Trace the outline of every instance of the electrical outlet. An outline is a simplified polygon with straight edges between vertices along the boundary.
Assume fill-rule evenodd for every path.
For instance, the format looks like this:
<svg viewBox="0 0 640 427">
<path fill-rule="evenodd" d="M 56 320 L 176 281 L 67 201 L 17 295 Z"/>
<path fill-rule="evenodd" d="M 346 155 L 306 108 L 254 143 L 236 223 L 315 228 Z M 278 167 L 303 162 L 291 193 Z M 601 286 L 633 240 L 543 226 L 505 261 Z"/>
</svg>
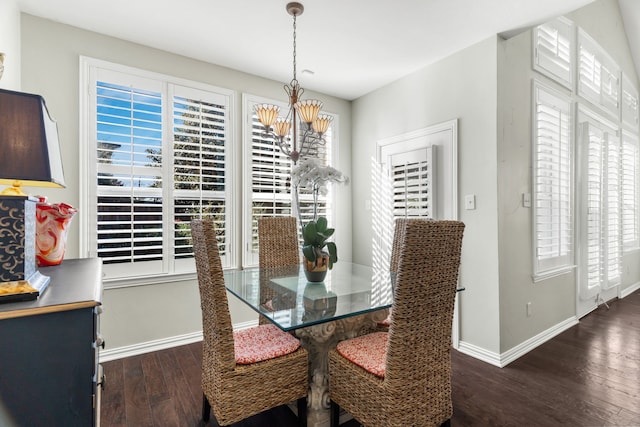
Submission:
<svg viewBox="0 0 640 427">
<path fill-rule="evenodd" d="M 531 302 L 527 302 L 526 307 L 526 313 L 527 317 L 531 317 L 532 313 L 532 304 Z"/>
</svg>

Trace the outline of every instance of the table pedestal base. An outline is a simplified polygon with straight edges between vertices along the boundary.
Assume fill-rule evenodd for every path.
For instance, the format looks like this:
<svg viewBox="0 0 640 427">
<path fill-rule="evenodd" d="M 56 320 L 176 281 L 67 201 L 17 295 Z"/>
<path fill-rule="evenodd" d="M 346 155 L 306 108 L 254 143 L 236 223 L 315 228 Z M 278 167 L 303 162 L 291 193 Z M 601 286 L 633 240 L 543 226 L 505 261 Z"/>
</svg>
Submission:
<svg viewBox="0 0 640 427">
<path fill-rule="evenodd" d="M 330 401 L 328 377 L 328 351 L 336 347 L 339 341 L 355 337 L 375 330 L 378 322 L 387 318 L 388 310 L 379 310 L 374 312 L 311 326 L 296 330 L 296 335 L 300 338 L 302 345 L 309 353 L 309 386 L 307 416 L 307 427 L 330 426 Z M 342 415 L 340 422 L 343 422 Z"/>
</svg>

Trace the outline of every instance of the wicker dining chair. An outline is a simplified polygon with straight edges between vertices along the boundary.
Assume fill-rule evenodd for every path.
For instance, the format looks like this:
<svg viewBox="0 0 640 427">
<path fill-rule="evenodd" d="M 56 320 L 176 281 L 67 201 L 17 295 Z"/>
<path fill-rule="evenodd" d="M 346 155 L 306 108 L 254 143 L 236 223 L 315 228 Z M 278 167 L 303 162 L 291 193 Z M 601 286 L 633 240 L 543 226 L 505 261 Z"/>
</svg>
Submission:
<svg viewBox="0 0 640 427">
<path fill-rule="evenodd" d="M 401 246 L 404 240 L 406 224 L 407 224 L 408 218 L 395 218 L 394 234 L 390 259 L 390 263 L 389 270 L 393 273 L 398 273 Z"/>
<path fill-rule="evenodd" d="M 331 405 L 331 426 L 335 427 L 338 423 L 339 406 L 343 408 L 365 426 L 430 426 L 449 425 L 453 410 L 451 396 L 451 340 L 453 313 L 464 226 L 463 222 L 410 219 L 406 224 L 404 241 L 401 247 L 397 279 L 394 292 L 393 313 L 389 332 L 375 332 L 340 342 L 337 347 L 329 352 L 329 385 Z"/>
<path fill-rule="evenodd" d="M 233 332 L 214 224 L 211 219 L 190 221 L 200 294 L 204 337 L 202 369 L 203 405 L 202 417 L 205 422 L 209 420 L 211 408 L 218 423 L 224 426 L 234 423 L 266 410 L 297 400 L 299 425 L 306 426 L 306 399 L 308 383 L 308 354 L 296 338 L 273 325 L 262 325 Z"/>
<path fill-rule="evenodd" d="M 259 266 L 260 268 L 271 267 L 279 267 L 300 264 L 300 252 L 298 240 L 297 226 L 297 222 L 296 218 L 289 216 L 283 216 L 279 217 L 264 217 L 258 219 Z"/>
<path fill-rule="evenodd" d="M 400 251 L 405 234 L 405 229 L 408 218 L 395 218 L 394 234 L 391 252 L 389 270 L 393 275 L 397 275 L 399 265 Z M 388 309 L 388 315 L 384 320 L 377 322 L 378 329 L 383 330 L 387 330 L 390 325 L 392 309 Z"/>
<path fill-rule="evenodd" d="M 297 229 L 297 222 L 296 218 L 290 216 L 282 217 L 264 217 L 258 219 L 259 266 L 261 269 L 268 268 L 275 268 L 291 266 L 300 264 L 300 259 Z M 269 286 L 268 279 L 264 284 L 261 278 L 260 295 L 260 304 L 264 307 L 269 307 L 274 305 L 272 299 L 276 296 Z M 259 324 L 266 324 L 270 323 L 266 317 L 259 315 Z"/>
</svg>

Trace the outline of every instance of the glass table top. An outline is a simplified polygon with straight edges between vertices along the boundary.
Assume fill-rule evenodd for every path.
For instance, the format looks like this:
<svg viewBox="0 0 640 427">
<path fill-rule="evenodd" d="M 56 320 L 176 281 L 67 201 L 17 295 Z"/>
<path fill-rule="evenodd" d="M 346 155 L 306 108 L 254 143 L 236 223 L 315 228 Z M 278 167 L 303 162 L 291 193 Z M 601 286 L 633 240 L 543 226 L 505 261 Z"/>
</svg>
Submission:
<svg viewBox="0 0 640 427">
<path fill-rule="evenodd" d="M 224 271 L 226 289 L 261 314 L 268 318 L 283 330 L 288 331 L 338 319 L 352 316 L 390 307 L 393 300 L 392 273 L 366 266 L 341 261 L 335 264 L 322 283 L 308 283 L 301 265 L 262 269 L 256 268 Z"/>
</svg>

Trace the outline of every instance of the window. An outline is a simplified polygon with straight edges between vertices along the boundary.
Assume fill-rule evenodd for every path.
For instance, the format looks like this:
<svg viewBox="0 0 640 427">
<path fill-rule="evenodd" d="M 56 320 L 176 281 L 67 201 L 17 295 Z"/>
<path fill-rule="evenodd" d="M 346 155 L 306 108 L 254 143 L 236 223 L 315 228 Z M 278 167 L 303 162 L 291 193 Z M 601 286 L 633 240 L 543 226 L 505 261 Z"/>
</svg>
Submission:
<svg viewBox="0 0 640 427">
<path fill-rule="evenodd" d="M 392 246 L 394 229 L 394 219 L 402 217 L 445 219 L 457 219 L 457 120 L 451 120 L 414 131 L 394 136 L 377 142 L 376 158 L 372 160 L 371 195 L 372 226 L 374 231 L 372 239 L 372 244 L 374 257 L 371 263 L 377 268 L 387 268 Z"/>
<path fill-rule="evenodd" d="M 621 179 L 621 156 L 620 141 L 616 126 L 589 110 L 581 109 L 578 123 L 579 135 L 579 149 L 580 167 L 578 172 L 581 178 L 580 194 L 581 220 L 579 227 L 580 238 L 583 242 L 580 258 L 580 282 L 581 298 L 586 299 L 599 293 L 601 289 L 607 289 L 619 284 L 621 279 L 622 225 L 620 196 L 622 184 Z"/>
<path fill-rule="evenodd" d="M 85 239 L 82 243 L 82 250 L 91 256 L 98 256 L 103 260 L 106 282 L 115 281 L 114 285 L 144 281 L 161 281 L 164 277 L 195 273 L 189 224 L 192 218 L 212 217 L 216 222 L 223 266 L 233 265 L 231 235 L 233 220 L 230 210 L 232 202 L 228 165 L 231 161 L 230 140 L 230 122 L 231 92 L 226 90 L 82 57 L 82 80 L 87 89 L 83 95 L 81 111 L 85 114 L 82 140 L 87 142 L 82 148 L 85 205 L 81 211 Z"/>
<path fill-rule="evenodd" d="M 263 128 L 254 112 L 255 104 L 266 103 L 277 105 L 285 112 L 288 108 L 287 104 L 267 99 L 246 95 L 242 98 L 245 121 L 245 152 L 244 177 L 245 199 L 243 243 L 244 251 L 243 266 L 253 266 L 258 264 L 258 251 L 257 224 L 258 218 L 265 216 L 282 216 L 297 215 L 293 208 L 290 180 L 292 163 L 271 140 L 263 136 Z M 325 136 L 326 143 L 313 153 L 325 165 L 333 164 L 332 149 L 337 143 L 336 138 L 338 121 L 335 115 Z M 313 197 L 309 191 L 301 189 L 299 198 L 300 210 L 299 218 L 305 223 L 313 218 Z M 332 223 L 333 208 L 332 186 L 329 186 L 329 193 L 325 196 L 319 195 L 317 216 L 326 216 Z"/>
<path fill-rule="evenodd" d="M 640 173 L 640 154 L 638 136 L 625 131 L 622 134 L 621 194 L 622 212 L 622 237 L 624 249 L 637 249 L 640 245 L 640 235 L 638 227 L 638 212 L 640 208 L 639 201 Z"/>
<path fill-rule="evenodd" d="M 623 73 L 622 78 L 621 103 L 621 118 L 624 125 L 629 127 L 636 132 L 638 131 L 639 119 L 639 97 L 638 92 L 627 76 Z"/>
<path fill-rule="evenodd" d="M 434 171 L 434 156 L 435 146 L 432 145 L 421 149 L 412 150 L 393 154 L 389 160 L 389 173 L 392 187 L 393 213 L 393 218 L 433 218 L 433 205 L 435 200 Z"/>
<path fill-rule="evenodd" d="M 533 124 L 533 164 L 534 238 L 534 281 L 567 271 L 572 265 L 572 192 L 571 129 L 571 104 L 568 97 L 534 82 L 533 89 L 533 111 L 534 115 Z"/>
<path fill-rule="evenodd" d="M 578 94 L 587 100 L 613 114 L 617 117 L 619 106 L 620 74 L 619 67 L 593 39 L 583 31 L 579 29 L 578 42 Z"/>
<path fill-rule="evenodd" d="M 533 33 L 533 37 L 534 69 L 548 76 L 568 88 L 572 88 L 574 56 L 573 52 L 574 28 L 573 23 L 564 17 L 560 17 L 534 28 Z"/>
</svg>

